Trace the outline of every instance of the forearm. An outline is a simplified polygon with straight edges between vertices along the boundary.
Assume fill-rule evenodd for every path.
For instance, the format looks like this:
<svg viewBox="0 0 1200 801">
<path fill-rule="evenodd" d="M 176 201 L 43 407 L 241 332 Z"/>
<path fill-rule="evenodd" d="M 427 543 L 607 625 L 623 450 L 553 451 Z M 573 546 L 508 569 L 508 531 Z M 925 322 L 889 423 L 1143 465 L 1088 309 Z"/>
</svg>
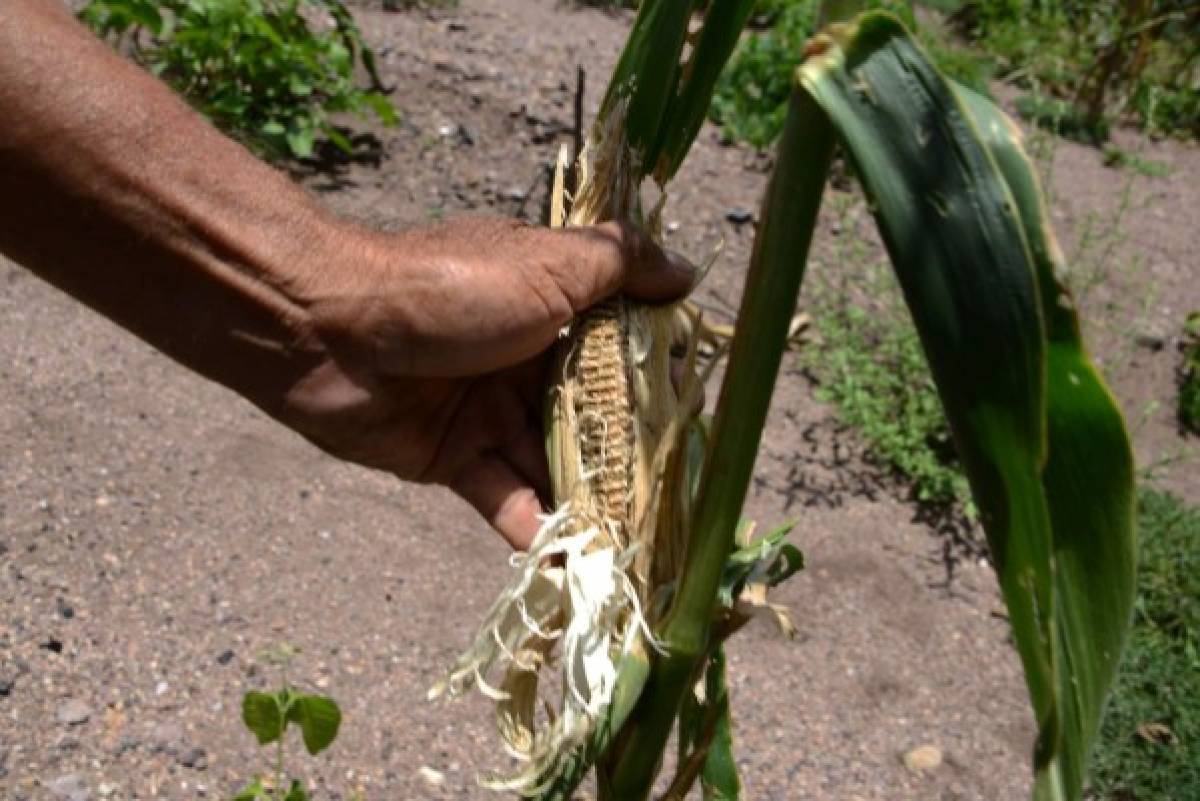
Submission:
<svg viewBox="0 0 1200 801">
<path fill-rule="evenodd" d="M 332 253 L 361 243 L 286 178 L 213 129 L 162 84 L 116 55 L 79 25 L 53 0 L 2 0 L 0 10 L 0 251 L 197 371 L 236 390 L 273 413 L 288 388 L 321 357 L 305 304 L 331 277 L 322 271 Z M 340 264 L 354 263 L 354 253 L 338 253 Z"/>
</svg>

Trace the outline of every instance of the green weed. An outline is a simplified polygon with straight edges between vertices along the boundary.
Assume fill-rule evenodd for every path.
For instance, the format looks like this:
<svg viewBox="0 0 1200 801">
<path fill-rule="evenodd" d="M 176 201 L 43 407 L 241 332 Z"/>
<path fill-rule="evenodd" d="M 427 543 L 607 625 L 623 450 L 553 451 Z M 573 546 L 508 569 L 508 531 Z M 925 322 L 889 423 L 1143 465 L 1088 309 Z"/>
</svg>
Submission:
<svg viewBox="0 0 1200 801">
<path fill-rule="evenodd" d="M 1200 49 L 1195 48 L 1195 37 L 1200 31 L 1200 17 L 1194 0 L 1149 0 L 1127 3 L 1101 3 L 1090 0 L 973 0 L 955 15 L 975 46 L 996 58 L 999 76 L 1032 91 L 1023 111 L 1036 121 L 1064 125 L 1064 135 L 1103 140 L 1112 117 L 1129 117 L 1151 134 L 1200 136 Z"/>
<path fill-rule="evenodd" d="M 286 645 L 264 655 L 265 660 L 279 666 L 285 672 L 281 688 L 271 693 L 252 691 L 244 694 L 242 706 L 242 721 L 261 746 L 277 744 L 272 778 L 269 784 L 260 774 L 234 797 L 232 801 L 306 801 L 309 797 L 301 781 L 288 776 L 285 764 L 284 740 L 288 727 L 294 724 L 300 731 L 304 747 L 310 755 L 316 755 L 331 745 L 337 736 L 341 721 L 341 711 L 332 698 L 301 693 L 287 683 L 286 668 L 295 651 Z"/>
<path fill-rule="evenodd" d="M 844 5 L 895 12 L 916 35 L 940 72 L 987 95 L 991 79 L 996 76 L 1028 90 L 1018 101 L 1018 112 L 1030 121 L 1072 139 L 1095 145 L 1107 140 L 1113 119 L 1130 118 L 1154 135 L 1200 136 L 1200 49 L 1193 46 L 1200 29 L 1200 15 L 1194 0 L 1147 0 L 1141 3 L 1097 3 L 1092 0 L 923 0 L 855 0 Z M 780 133 L 792 73 L 801 59 L 804 44 L 818 27 L 819 0 L 760 0 L 753 18 L 766 28 L 743 39 L 727 66 L 711 105 L 711 117 L 722 126 L 726 139 L 767 147 Z"/>
<path fill-rule="evenodd" d="M 1179 402 L 1179 417 L 1181 425 L 1195 434 L 1200 434 L 1200 311 L 1195 311 L 1189 315 L 1185 324 L 1182 347 L 1184 355 L 1184 361 L 1181 378 Z"/>
<path fill-rule="evenodd" d="M 1127 168 L 1145 177 L 1156 178 L 1165 177 L 1171 173 L 1168 166 L 1160 162 L 1147 159 L 1137 153 L 1128 151 L 1114 146 L 1108 146 L 1103 149 L 1103 162 L 1105 166 L 1116 168 Z"/>
<path fill-rule="evenodd" d="M 1112 697 L 1102 725 L 1100 741 L 1092 761 L 1092 797 L 1104 801 L 1170 801 L 1200 798 L 1200 539 L 1200 510 L 1167 493 L 1144 489 L 1139 498 L 1140 547 L 1138 589 L 1134 626 Z"/>
<path fill-rule="evenodd" d="M 1023 119 L 1033 124 L 1051 131 L 1067 139 L 1089 145 L 1099 145 L 1108 140 L 1110 132 L 1110 121 L 1105 117 L 1092 120 L 1075 102 L 1035 92 L 1018 97 L 1015 104 L 1018 115 Z"/>
<path fill-rule="evenodd" d="M 330 116 L 341 112 L 372 113 L 386 125 L 396 122 L 396 111 L 382 91 L 372 52 L 365 44 L 351 14 L 341 0 L 90 0 L 78 15 L 90 27 L 174 87 L 214 123 L 261 154 L 273 158 L 304 158 L 312 155 L 319 136 L 348 153 L 355 149 L 349 138 L 335 127 Z M 371 89 L 358 88 L 353 75 L 360 62 L 371 79 Z"/>
<path fill-rule="evenodd" d="M 818 339 L 800 351 L 800 364 L 818 381 L 817 397 L 835 406 L 839 420 L 859 431 L 874 458 L 909 484 L 914 499 L 929 507 L 958 510 L 973 520 L 976 512 L 917 334 L 890 269 L 871 257 L 859 238 L 848 232 L 839 236 L 836 257 L 839 277 L 835 285 L 814 276 L 804 302 L 814 321 Z M 854 201 L 839 199 L 842 230 L 852 227 Z"/>
<path fill-rule="evenodd" d="M 767 147 L 781 133 L 794 70 L 801 61 L 805 43 L 818 28 L 820 0 L 760 0 L 754 18 L 770 27 L 746 37 L 739 44 L 718 82 L 710 110 L 711 118 L 722 126 L 725 138 L 759 147 Z M 919 24 L 911 3 L 906 0 L 864 0 L 855 4 L 866 9 L 883 9 L 896 14 L 918 37 L 939 71 L 987 95 L 991 68 L 989 61 L 977 53 L 950 45 L 947 33 L 934 17 L 925 24 Z"/>
</svg>

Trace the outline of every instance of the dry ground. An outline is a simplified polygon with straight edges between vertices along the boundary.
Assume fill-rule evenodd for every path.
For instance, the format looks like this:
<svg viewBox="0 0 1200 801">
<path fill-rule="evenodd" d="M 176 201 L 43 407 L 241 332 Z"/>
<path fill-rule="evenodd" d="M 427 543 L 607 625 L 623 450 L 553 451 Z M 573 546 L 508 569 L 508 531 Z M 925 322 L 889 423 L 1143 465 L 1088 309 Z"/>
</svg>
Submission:
<svg viewBox="0 0 1200 801">
<path fill-rule="evenodd" d="M 255 656 L 283 640 L 303 649 L 288 677 L 337 697 L 346 713 L 342 736 L 326 757 L 292 761 L 327 797 L 484 799 L 474 777 L 498 764 L 483 703 L 427 704 L 425 691 L 463 645 L 505 577 L 507 553 L 467 507 L 444 490 L 414 486 L 331 460 L 220 388 L 207 384 L 9 263 L 0 261 L 0 739 L 0 797 L 16 799 L 64 798 L 73 781 L 93 798 L 224 798 L 267 761 L 238 723 L 241 693 L 279 681 Z M 835 426 L 799 372 L 789 367 L 780 382 L 747 514 L 767 523 L 793 517 L 810 566 L 782 592 L 801 630 L 792 643 L 756 624 L 739 637 L 730 654 L 740 760 L 751 799 L 1018 799 L 1026 797 L 1032 725 L 992 574 L 986 564 L 958 553 L 951 582 L 942 541 L 920 524 L 899 490 L 865 463 L 853 436 Z M 628 26 L 628 17 L 525 0 L 465 0 L 459 10 L 430 15 L 361 9 L 360 17 L 406 118 L 400 128 L 380 132 L 388 155 L 380 167 L 359 166 L 303 180 L 338 212 L 385 226 L 412 225 L 458 211 L 536 215 L 540 192 L 525 197 L 569 125 L 576 64 L 588 70 L 587 106 L 592 109 Z M 1096 151 L 1060 143 L 1051 158 L 1057 224 L 1070 253 L 1091 219 L 1112 220 L 1128 236 L 1087 301 L 1094 343 L 1133 424 L 1142 466 L 1165 460 L 1163 483 L 1200 502 L 1200 474 L 1171 417 L 1176 334 L 1186 310 L 1200 307 L 1195 265 L 1200 242 L 1197 148 L 1125 138 L 1122 143 L 1171 168 L 1168 177 L 1147 178 L 1103 168 Z M 721 145 L 706 128 L 673 193 L 671 245 L 700 258 L 722 236 L 727 248 L 699 299 L 716 310 L 734 306 L 753 231 L 726 222 L 727 210 L 755 207 L 765 179 L 758 156 Z M 918 776 L 902 766 L 903 753 L 925 743 L 945 752 L 942 767 Z M 815 269 L 827 269 L 835 224 L 823 222 Z M 423 766 L 439 771 L 441 783 L 422 777 Z"/>
</svg>

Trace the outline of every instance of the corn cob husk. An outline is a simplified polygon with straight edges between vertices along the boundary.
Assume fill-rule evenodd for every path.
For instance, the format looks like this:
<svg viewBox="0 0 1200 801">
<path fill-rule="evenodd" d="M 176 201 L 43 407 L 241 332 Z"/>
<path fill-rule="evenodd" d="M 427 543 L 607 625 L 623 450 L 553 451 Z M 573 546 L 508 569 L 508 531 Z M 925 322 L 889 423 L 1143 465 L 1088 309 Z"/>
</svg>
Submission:
<svg viewBox="0 0 1200 801">
<path fill-rule="evenodd" d="M 677 393 L 670 380 L 670 352 L 675 306 L 647 307 L 616 296 L 587 311 L 563 330 L 547 400 L 547 446 L 555 503 L 526 555 L 514 555 L 515 575 L 488 614 L 476 638 L 431 695 L 464 693 L 473 686 L 496 701 L 497 724 L 507 752 L 522 763 L 514 773 L 483 782 L 492 788 L 535 794 L 560 758 L 586 742 L 611 698 L 620 657 L 632 650 L 658 647 L 650 633 L 656 611 L 663 608 L 661 589 L 675 577 L 687 531 L 685 425 L 701 381 L 693 378 Z M 566 154 L 560 154 L 551 203 L 551 224 L 581 226 L 631 216 L 638 206 L 637 156 L 623 141 L 622 107 L 595 126 L 577 162 L 578 185 L 569 205 L 564 181 Z M 656 233 L 659 206 L 650 217 L 650 231 Z M 689 346 L 689 365 L 695 366 L 696 341 Z M 548 698 L 547 684 L 557 685 L 557 698 Z"/>
</svg>

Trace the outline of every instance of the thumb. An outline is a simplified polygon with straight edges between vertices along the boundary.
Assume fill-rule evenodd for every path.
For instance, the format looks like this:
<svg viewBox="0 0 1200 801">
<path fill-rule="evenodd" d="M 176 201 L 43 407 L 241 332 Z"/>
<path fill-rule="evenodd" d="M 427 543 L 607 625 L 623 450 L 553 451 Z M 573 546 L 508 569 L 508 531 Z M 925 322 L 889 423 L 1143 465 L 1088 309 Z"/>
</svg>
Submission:
<svg viewBox="0 0 1200 801">
<path fill-rule="evenodd" d="M 556 230 L 559 235 L 576 239 L 582 247 L 577 249 L 582 259 L 574 265 L 575 280 L 565 281 L 562 289 L 569 297 L 573 308 L 581 310 L 621 291 L 636 299 L 648 302 L 668 302 L 685 296 L 693 287 L 697 274 L 696 267 L 680 254 L 660 247 L 644 232 L 628 221 L 612 221 L 593 226 Z"/>
</svg>

